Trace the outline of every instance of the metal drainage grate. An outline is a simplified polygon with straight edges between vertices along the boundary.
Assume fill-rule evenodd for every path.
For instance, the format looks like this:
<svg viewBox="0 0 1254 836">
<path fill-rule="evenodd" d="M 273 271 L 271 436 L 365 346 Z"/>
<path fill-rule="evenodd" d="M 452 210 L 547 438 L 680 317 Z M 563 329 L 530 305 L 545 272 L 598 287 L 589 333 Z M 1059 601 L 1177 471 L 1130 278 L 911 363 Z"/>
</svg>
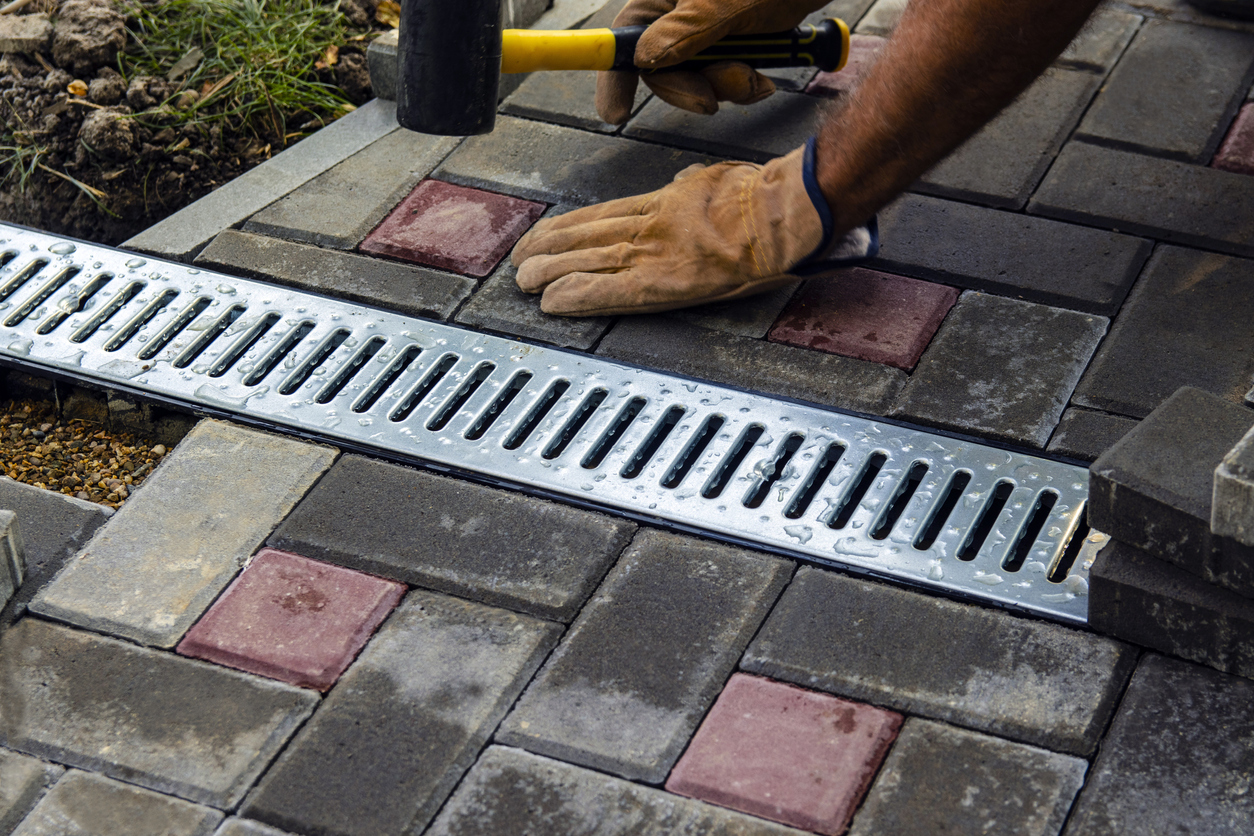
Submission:
<svg viewBox="0 0 1254 836">
<path fill-rule="evenodd" d="M 966 441 L 496 337 L 0 224 L 0 357 L 379 451 L 392 457 L 428 462 L 761 546 L 1072 622 L 1087 621 L 1087 570 L 1101 538 L 1082 523 L 1088 480 L 1085 469 Z"/>
</svg>

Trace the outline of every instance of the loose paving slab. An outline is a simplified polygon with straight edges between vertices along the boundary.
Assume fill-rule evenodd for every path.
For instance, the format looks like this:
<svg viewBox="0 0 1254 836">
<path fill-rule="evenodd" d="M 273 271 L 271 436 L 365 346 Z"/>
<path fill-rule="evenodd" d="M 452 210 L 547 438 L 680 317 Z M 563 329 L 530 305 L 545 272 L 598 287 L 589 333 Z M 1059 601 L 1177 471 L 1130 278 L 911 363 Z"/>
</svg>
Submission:
<svg viewBox="0 0 1254 836">
<path fill-rule="evenodd" d="M 71 770 L 55 785 L 14 832 L 14 836 L 166 836 L 209 836 L 222 819 L 222 812 L 85 772 Z"/>
<path fill-rule="evenodd" d="M 27 617 L 0 634 L 0 725 L 0 745 L 219 808 L 232 808 L 318 702 L 313 692 Z"/>
<path fill-rule="evenodd" d="M 1108 72 L 1123 53 L 1144 20 L 1141 16 L 1100 6 L 1077 36 L 1058 58 L 1056 65 L 1076 69 L 1085 69 L 1097 72 Z"/>
<path fill-rule="evenodd" d="M 218 235 L 194 261 L 198 265 L 324 294 L 349 301 L 383 308 L 410 315 L 448 319 L 477 286 L 474 279 L 438 270 L 339 252 L 234 230 L 226 230 Z"/>
<path fill-rule="evenodd" d="M 686 308 L 668 312 L 668 316 L 701 328 L 735 336 L 759 339 L 765 337 L 773 324 L 800 286 L 800 281 L 794 285 L 787 285 L 774 291 L 747 298 Z"/>
<path fill-rule="evenodd" d="M 1212 167 L 1227 171 L 1248 175 L 1254 175 L 1254 104 L 1247 104 L 1242 107 L 1227 134 L 1220 148 L 1211 163 Z"/>
<path fill-rule="evenodd" d="M 1026 836 L 1053 836 L 1059 832 L 1077 792 L 1082 786 L 1088 765 L 1085 760 L 913 717 L 906 724 L 848 835 L 863 836 L 906 833 L 1014 833 Z"/>
<path fill-rule="evenodd" d="M 641 533 L 603 583 L 497 733 L 496 741 L 656 785 L 663 781 L 711 702 L 722 688 L 737 659 L 787 581 L 794 564 L 761 554 L 649 529 Z"/>
<path fill-rule="evenodd" d="M 241 812 L 245 816 L 300 833 L 360 834 L 367 836 L 421 832 L 472 763 L 490 735 L 561 633 L 558 625 L 434 593 L 415 590 L 403 602 L 246 801 Z"/>
<path fill-rule="evenodd" d="M 558 504 L 356 456 L 346 456 L 334 466 L 269 539 L 269 545 L 320 560 L 556 620 L 571 620 L 633 535 L 636 526 L 628 522 Z"/>
<path fill-rule="evenodd" d="M 881 252 L 873 264 L 895 273 L 1111 317 L 1116 313 L 1153 248 L 1149 241 L 1114 232 L 1077 226 L 929 197 L 905 195 L 880 213 Z"/>
<path fill-rule="evenodd" d="M 1254 683 L 1182 662 L 1150 654 L 1139 665 L 1068 824 L 1065 836 L 1097 836 L 1101 834 L 1192 832 L 1226 836 L 1249 833 L 1254 817 L 1254 796 L 1244 788 L 1254 767 L 1254 712 Z"/>
<path fill-rule="evenodd" d="M 45 616 L 158 647 L 172 647 L 230 581 L 267 536 L 336 458 L 337 450 L 208 419 L 196 425 L 129 501 L 31 602 L 31 609 Z"/>
<path fill-rule="evenodd" d="M 1138 422 L 1131 418 L 1079 408 L 1068 408 L 1064 414 L 1047 447 L 1047 451 L 1058 455 L 1090 462 L 1095 460 L 1136 426 Z"/>
<path fill-rule="evenodd" d="M 511 748 L 492 746 L 486 750 L 433 825 L 428 836 L 466 836 L 473 833 L 587 834 L 594 836 L 667 836 L 679 833 L 717 833 L 723 836 L 800 836 L 804 832 L 780 825 Z"/>
<path fill-rule="evenodd" d="M 1086 756 L 1093 753 L 1135 663 L 1136 649 L 1122 643 L 1044 622 L 1031 620 L 806 567 L 799 573 L 742 659 L 741 669 L 765 676 L 1071 754 Z"/>
<path fill-rule="evenodd" d="M 892 712 L 757 677 L 734 674 L 666 782 L 669 791 L 830 836 L 842 834 L 901 726 L 902 717 Z"/>
<path fill-rule="evenodd" d="M 0 749 L 0 833 L 10 834 L 48 789 L 65 771 L 63 767 L 45 762 L 7 749 Z"/>
<path fill-rule="evenodd" d="M 967 291 L 961 297 L 924 354 L 892 414 L 913 421 L 1035 447 L 1044 447 L 1061 417 L 1068 400 L 1105 331 L 1109 320 L 1098 316 Z"/>
</svg>

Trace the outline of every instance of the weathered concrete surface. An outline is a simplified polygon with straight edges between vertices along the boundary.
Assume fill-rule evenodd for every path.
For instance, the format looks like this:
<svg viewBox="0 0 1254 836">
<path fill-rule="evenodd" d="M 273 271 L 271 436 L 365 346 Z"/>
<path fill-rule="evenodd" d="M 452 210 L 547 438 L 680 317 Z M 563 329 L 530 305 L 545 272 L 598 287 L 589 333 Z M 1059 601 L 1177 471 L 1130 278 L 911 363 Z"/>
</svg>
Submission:
<svg viewBox="0 0 1254 836">
<path fill-rule="evenodd" d="M 13 836 L 138 836 L 142 834 L 160 834 L 164 836 L 208 836 L 222 819 L 222 813 L 211 808 L 162 795 L 94 774 L 73 769 L 61 779 L 14 832 Z"/>
<path fill-rule="evenodd" d="M 46 789 L 63 774 L 64 768 L 10 750 L 0 749 L 0 833 L 8 834 L 45 793 Z"/>
<path fill-rule="evenodd" d="M 1246 546 L 1254 546 L 1254 428 L 1228 452 L 1214 472 L 1211 529 L 1216 534 L 1230 538 Z"/>
</svg>

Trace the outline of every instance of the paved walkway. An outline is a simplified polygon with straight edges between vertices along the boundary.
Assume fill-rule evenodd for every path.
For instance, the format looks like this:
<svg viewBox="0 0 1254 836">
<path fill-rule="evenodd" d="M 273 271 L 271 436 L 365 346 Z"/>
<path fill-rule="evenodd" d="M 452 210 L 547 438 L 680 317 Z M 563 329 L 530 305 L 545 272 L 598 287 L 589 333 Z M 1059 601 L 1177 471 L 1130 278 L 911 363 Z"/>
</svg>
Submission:
<svg viewBox="0 0 1254 836">
<path fill-rule="evenodd" d="M 0 834 L 544 834 L 797 833 L 1249 834 L 1254 831 L 1254 683 L 1091 632 L 1009 614 L 218 421 L 200 421 L 118 513 L 0 479 L 0 506 L 17 511 L 29 568 L 0 628 Z M 884 248 L 878 262 L 752 300 L 668 315 L 571 320 L 543 316 L 501 258 L 537 216 L 658 187 L 686 165 L 728 157 L 763 160 L 799 145 L 830 98 L 844 95 L 856 67 L 836 77 L 781 71 L 780 93 L 759 105 L 698 119 L 647 99 L 621 131 L 596 120 L 590 75 L 536 74 L 509 95 L 493 134 L 460 141 L 398 130 L 390 101 L 378 100 L 128 243 L 130 248 L 482 330 L 1091 461 L 1184 384 L 1243 404 L 1254 381 L 1254 104 L 1254 28 L 1212 19 L 1169 0 L 1108 6 L 1055 66 L 1002 116 L 881 214 Z M 857 24 L 858 57 L 869 58 L 894 23 L 900 0 L 836 0 L 827 11 Z"/>
</svg>

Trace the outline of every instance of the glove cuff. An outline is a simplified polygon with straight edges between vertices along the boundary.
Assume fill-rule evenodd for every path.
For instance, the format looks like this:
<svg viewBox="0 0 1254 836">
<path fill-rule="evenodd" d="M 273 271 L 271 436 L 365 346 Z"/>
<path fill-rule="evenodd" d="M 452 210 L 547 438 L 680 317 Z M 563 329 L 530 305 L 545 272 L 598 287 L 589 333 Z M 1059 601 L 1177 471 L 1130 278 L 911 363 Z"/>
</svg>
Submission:
<svg viewBox="0 0 1254 836">
<path fill-rule="evenodd" d="M 834 223 L 828 203 L 819 186 L 816 174 L 816 159 L 817 137 L 807 139 L 803 156 L 802 177 L 807 194 L 820 219 L 822 230 L 822 239 L 816 248 L 789 271 L 793 275 L 806 276 L 839 267 L 855 265 L 875 256 L 879 250 L 879 238 L 877 218 L 873 216 L 867 223 L 847 232 L 838 240 L 833 240 Z"/>
</svg>

